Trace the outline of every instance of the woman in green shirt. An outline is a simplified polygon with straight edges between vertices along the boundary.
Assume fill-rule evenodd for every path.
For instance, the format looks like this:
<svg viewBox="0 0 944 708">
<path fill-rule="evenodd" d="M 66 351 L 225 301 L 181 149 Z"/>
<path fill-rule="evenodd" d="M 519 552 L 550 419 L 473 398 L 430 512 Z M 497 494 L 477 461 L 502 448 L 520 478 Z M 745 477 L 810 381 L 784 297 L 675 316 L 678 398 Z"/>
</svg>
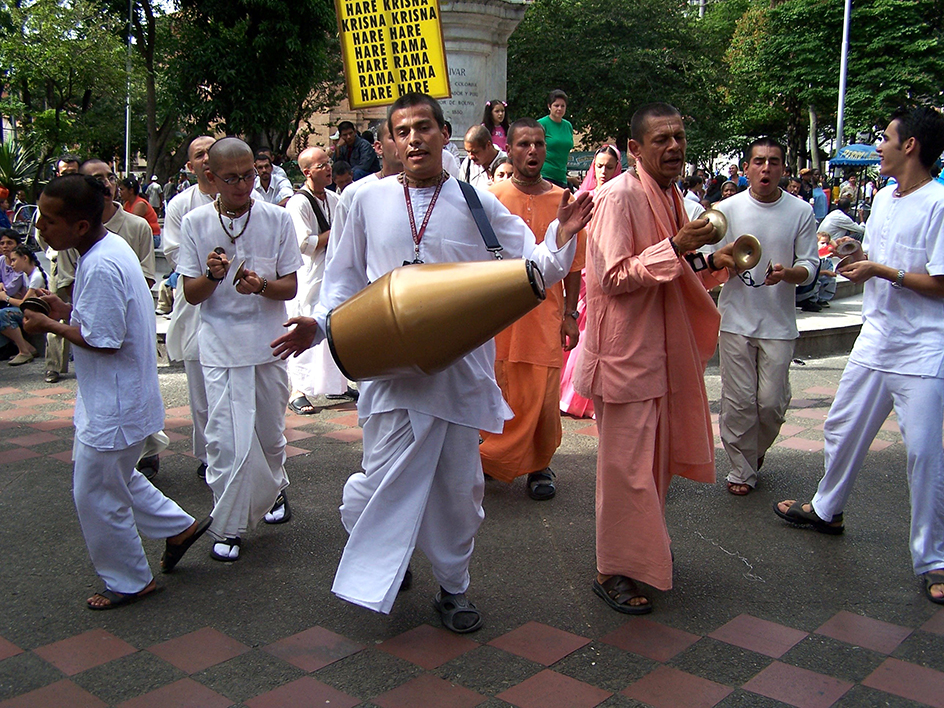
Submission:
<svg viewBox="0 0 944 708">
<path fill-rule="evenodd" d="M 542 172 L 543 178 L 563 188 L 568 188 L 567 181 L 567 165 L 570 153 L 574 146 L 573 133 L 573 127 L 571 123 L 564 119 L 568 100 L 567 95 L 558 89 L 550 92 L 548 99 L 548 107 L 549 115 L 537 120 L 545 128 L 547 153 Z"/>
</svg>

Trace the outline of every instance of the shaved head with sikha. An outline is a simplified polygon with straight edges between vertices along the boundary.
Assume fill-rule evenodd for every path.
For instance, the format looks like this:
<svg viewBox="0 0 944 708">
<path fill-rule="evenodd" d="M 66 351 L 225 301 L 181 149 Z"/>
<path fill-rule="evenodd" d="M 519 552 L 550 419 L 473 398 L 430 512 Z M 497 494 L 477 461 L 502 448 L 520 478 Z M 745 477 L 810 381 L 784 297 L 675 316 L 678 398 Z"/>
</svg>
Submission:
<svg viewBox="0 0 944 708">
<path fill-rule="evenodd" d="M 232 137 L 227 137 L 219 140 L 212 145 L 208 152 L 208 170 L 215 172 L 220 171 L 227 162 L 236 161 L 247 156 L 252 161 L 254 157 L 254 153 L 248 144 L 238 138 Z"/>
</svg>

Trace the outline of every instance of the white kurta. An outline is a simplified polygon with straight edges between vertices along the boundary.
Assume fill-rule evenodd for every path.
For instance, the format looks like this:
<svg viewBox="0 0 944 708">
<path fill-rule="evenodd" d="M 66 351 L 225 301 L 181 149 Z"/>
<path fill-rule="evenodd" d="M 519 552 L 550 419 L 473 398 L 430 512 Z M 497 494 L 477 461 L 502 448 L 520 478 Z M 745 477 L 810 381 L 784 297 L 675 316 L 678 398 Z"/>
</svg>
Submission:
<svg viewBox="0 0 944 708">
<path fill-rule="evenodd" d="M 475 533 L 484 515 L 481 507 L 480 462 L 477 446 L 479 428 L 498 433 L 511 414 L 494 379 L 495 344 L 490 341 L 437 374 L 361 383 L 358 412 L 365 425 L 363 472 L 355 474 L 346 482 L 341 510 L 343 522 L 350 534 L 332 590 L 342 598 L 380 612 L 389 612 L 415 544 L 429 556 L 437 580 L 448 592 L 463 592 L 468 585 L 468 566 Z M 394 177 L 363 184 L 354 195 L 347 211 L 342 197 L 341 234 L 330 250 L 321 297 L 315 313 L 323 337 L 326 315 L 332 308 L 414 255 L 402 184 Z M 443 186 L 420 246 L 420 259 L 427 263 L 492 260 L 455 179 L 449 179 Z M 491 193 L 478 192 L 484 208 L 508 259 L 522 257 L 536 261 L 548 285 L 558 282 L 569 272 L 577 242 L 574 238 L 562 249 L 556 250 L 557 221 L 550 225 L 544 242 L 536 247 L 534 237 L 522 220 L 508 212 Z M 434 188 L 410 190 L 417 225 L 423 222 Z"/>
<path fill-rule="evenodd" d="M 288 304 L 289 317 L 301 316 L 310 318 L 319 299 L 324 274 L 327 245 L 318 247 L 319 227 L 310 199 L 301 193 L 292 197 L 286 205 L 286 210 L 291 216 L 304 264 L 298 272 L 298 292 L 295 299 Z M 347 381 L 334 362 L 326 341 L 288 360 L 288 371 L 292 388 L 312 396 L 324 394 L 341 394 L 346 391 Z M 324 203 L 315 197 L 325 219 L 330 227 L 337 210 L 339 195 L 326 190 Z"/>
<path fill-rule="evenodd" d="M 811 504 L 819 517 L 829 520 L 842 513 L 871 442 L 891 410 L 895 410 L 907 453 L 907 474 L 911 503 L 910 547 L 915 574 L 944 568 L 944 444 L 941 437 L 944 424 L 944 298 L 926 296 L 906 288 L 894 288 L 886 279 L 874 278 L 866 281 L 863 297 L 863 323 L 825 424 L 825 473 Z M 876 193 L 863 244 L 869 259 L 906 272 L 944 276 L 944 185 L 933 181 L 905 197 L 895 198 L 893 185 Z"/>
<path fill-rule="evenodd" d="M 77 512 L 93 564 L 109 590 L 121 593 L 140 592 L 152 578 L 138 533 L 163 538 L 182 533 L 194 520 L 133 468 L 147 438 L 161 429 L 165 413 L 156 370 L 156 346 L 153 322 L 153 302 L 134 252 L 118 235 L 109 232 L 78 261 L 71 324 L 78 327 L 89 346 L 117 351 L 106 354 L 81 347 L 73 348 L 78 391 L 75 408 L 74 475 L 74 496 Z"/>
<path fill-rule="evenodd" d="M 269 343 L 281 333 L 286 316 L 285 302 L 237 293 L 230 271 L 200 308 L 199 347 L 208 401 L 207 444 L 207 481 L 214 494 L 213 523 L 209 531 L 215 539 L 236 538 L 257 524 L 272 506 L 279 491 L 289 484 L 284 467 L 284 417 L 289 395 L 285 363 L 272 358 Z M 251 211 L 232 221 L 222 219 L 230 231 L 225 231 L 214 204 L 194 209 L 183 218 L 177 270 L 182 276 L 195 278 L 205 273 L 207 256 L 218 246 L 223 246 L 233 266 L 245 259 L 247 268 L 272 281 L 299 269 L 303 263 L 289 215 L 282 208 L 254 200 Z M 244 225 L 248 228 L 233 242 L 231 234 L 241 234 Z"/>
</svg>

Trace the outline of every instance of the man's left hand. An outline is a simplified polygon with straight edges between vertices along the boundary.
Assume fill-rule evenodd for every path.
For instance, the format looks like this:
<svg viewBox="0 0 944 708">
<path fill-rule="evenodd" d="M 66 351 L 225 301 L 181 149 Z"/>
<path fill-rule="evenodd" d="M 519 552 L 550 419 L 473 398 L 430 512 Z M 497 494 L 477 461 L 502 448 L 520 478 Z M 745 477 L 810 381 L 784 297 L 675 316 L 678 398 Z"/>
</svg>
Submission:
<svg viewBox="0 0 944 708">
<path fill-rule="evenodd" d="M 53 325 L 55 321 L 46 315 L 34 310 L 25 310 L 23 313 L 22 328 L 29 334 L 37 334 L 49 331 L 49 327 Z"/>
<path fill-rule="evenodd" d="M 236 284 L 236 290 L 241 294 L 258 294 L 262 288 L 263 284 L 261 277 L 257 275 L 254 271 L 244 269 L 243 276 Z"/>
<path fill-rule="evenodd" d="M 879 276 L 882 269 L 888 267 L 869 260 L 862 260 L 850 263 L 840 268 L 838 272 L 843 276 L 854 283 L 862 283 L 874 277 Z M 888 278 L 894 281 L 896 277 Z M 897 276 L 897 270 L 894 275 Z"/>
<path fill-rule="evenodd" d="M 564 232 L 568 239 L 586 226 L 592 215 L 593 203 L 589 193 L 585 192 L 578 195 L 576 199 L 572 199 L 568 191 L 564 189 L 557 213 L 560 229 Z"/>
<path fill-rule="evenodd" d="M 577 321 L 569 315 L 564 315 L 561 326 L 561 344 L 564 351 L 570 351 L 575 348 L 579 340 L 580 335 Z"/>
<path fill-rule="evenodd" d="M 274 340 L 270 345 L 273 350 L 273 356 L 279 357 L 284 360 L 292 355 L 297 356 L 312 346 L 318 330 L 317 322 L 313 318 L 307 317 L 293 317 L 283 324 L 284 328 L 295 326 L 290 331 Z"/>
<path fill-rule="evenodd" d="M 773 265 L 770 270 L 765 279 L 764 284 L 768 286 L 773 286 L 783 281 L 786 275 L 786 270 L 784 266 L 778 263 Z"/>
</svg>

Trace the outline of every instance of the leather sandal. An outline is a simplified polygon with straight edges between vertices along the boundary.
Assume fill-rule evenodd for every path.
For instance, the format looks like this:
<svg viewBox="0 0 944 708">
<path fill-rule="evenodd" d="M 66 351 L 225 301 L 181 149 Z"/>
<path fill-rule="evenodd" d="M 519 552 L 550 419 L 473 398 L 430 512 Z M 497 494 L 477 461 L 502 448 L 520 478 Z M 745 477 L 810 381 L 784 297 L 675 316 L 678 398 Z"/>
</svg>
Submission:
<svg viewBox="0 0 944 708">
<path fill-rule="evenodd" d="M 820 518 L 811 507 L 811 511 L 806 511 L 802 508 L 805 503 L 797 499 L 785 513 L 779 509 L 779 504 L 784 502 L 774 503 L 773 508 L 776 514 L 783 519 L 795 525 L 810 527 L 819 532 L 831 535 L 840 535 L 844 532 L 843 517 L 841 513 L 834 516 L 833 521 L 826 521 Z"/>
<path fill-rule="evenodd" d="M 652 611 L 652 604 L 647 596 L 643 594 L 634 580 L 625 576 L 615 575 L 602 583 L 595 579 L 593 583 L 593 590 L 600 597 L 613 609 L 624 614 L 638 615 L 647 614 Z M 631 605 L 630 601 L 637 598 L 643 598 L 647 601 L 643 604 Z"/>
</svg>

